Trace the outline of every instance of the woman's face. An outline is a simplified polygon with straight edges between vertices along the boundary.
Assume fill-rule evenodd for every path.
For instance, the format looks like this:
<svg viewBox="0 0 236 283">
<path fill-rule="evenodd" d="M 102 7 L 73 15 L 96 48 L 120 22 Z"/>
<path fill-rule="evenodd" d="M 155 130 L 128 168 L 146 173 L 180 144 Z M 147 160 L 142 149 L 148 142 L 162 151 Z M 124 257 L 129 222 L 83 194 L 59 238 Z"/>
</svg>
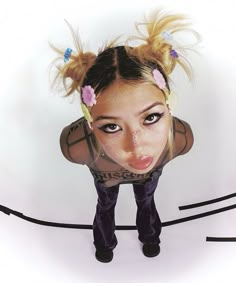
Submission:
<svg viewBox="0 0 236 283">
<path fill-rule="evenodd" d="M 91 113 L 93 119 L 92 128 L 96 137 L 104 151 L 111 159 L 124 168 L 131 172 L 139 174 L 147 173 L 154 167 L 167 144 L 169 132 L 171 125 L 171 117 L 165 101 L 164 95 L 156 86 L 149 84 L 129 84 L 121 82 L 117 82 L 106 89 L 98 97 L 96 105 L 93 106 Z"/>
</svg>

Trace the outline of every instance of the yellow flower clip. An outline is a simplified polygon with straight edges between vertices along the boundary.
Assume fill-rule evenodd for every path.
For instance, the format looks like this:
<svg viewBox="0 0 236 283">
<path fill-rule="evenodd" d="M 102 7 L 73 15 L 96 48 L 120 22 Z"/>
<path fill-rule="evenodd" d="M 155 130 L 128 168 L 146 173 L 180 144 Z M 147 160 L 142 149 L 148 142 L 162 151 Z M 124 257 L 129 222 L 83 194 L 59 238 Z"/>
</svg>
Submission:
<svg viewBox="0 0 236 283">
<path fill-rule="evenodd" d="M 178 102 L 178 98 L 176 94 L 175 94 L 171 91 L 168 96 L 166 100 L 166 104 L 167 104 L 171 114 L 172 114 L 172 112 L 176 107 Z"/>
<path fill-rule="evenodd" d="M 83 113 L 86 120 L 87 120 L 90 124 L 93 120 L 89 111 L 85 104 L 84 105 L 81 101 L 81 109 Z"/>
</svg>

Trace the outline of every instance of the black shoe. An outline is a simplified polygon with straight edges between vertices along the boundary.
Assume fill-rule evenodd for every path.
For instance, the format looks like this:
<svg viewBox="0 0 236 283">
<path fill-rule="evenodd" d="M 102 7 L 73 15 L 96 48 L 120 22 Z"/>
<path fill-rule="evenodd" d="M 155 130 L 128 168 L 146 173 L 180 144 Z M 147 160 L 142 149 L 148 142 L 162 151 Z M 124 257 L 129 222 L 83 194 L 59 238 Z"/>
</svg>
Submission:
<svg viewBox="0 0 236 283">
<path fill-rule="evenodd" d="M 101 262 L 106 263 L 110 262 L 111 260 L 112 262 L 113 256 L 113 251 L 111 250 L 101 251 L 103 250 L 96 250 L 95 255 L 96 259 Z"/>
<path fill-rule="evenodd" d="M 142 251 L 143 249 L 143 254 L 147 257 L 153 257 L 157 256 L 160 252 L 160 247 L 158 243 L 145 243 L 143 246 Z"/>
</svg>

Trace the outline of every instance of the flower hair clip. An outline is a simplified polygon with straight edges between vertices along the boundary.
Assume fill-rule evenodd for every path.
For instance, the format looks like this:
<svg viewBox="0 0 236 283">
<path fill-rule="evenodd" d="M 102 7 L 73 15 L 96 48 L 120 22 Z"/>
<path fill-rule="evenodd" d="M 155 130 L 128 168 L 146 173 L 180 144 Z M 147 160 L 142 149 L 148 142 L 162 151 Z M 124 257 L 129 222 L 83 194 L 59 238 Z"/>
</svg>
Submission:
<svg viewBox="0 0 236 283">
<path fill-rule="evenodd" d="M 81 101 L 81 109 L 85 119 L 86 119 L 88 123 L 91 123 L 93 120 L 89 111 L 85 104 L 84 105 Z"/>
<path fill-rule="evenodd" d="M 87 86 L 82 87 L 82 93 L 81 98 L 82 96 L 81 108 L 85 118 L 89 123 L 92 122 L 92 118 L 90 113 L 87 107 L 91 107 L 96 104 L 96 97 L 94 89 L 89 85 L 85 85 Z"/>
<path fill-rule="evenodd" d="M 96 104 L 96 96 L 94 90 L 90 85 L 85 85 L 87 86 L 82 87 L 82 100 L 85 105 L 90 107 Z"/>
<path fill-rule="evenodd" d="M 173 109 L 175 109 L 177 104 L 177 97 L 174 93 L 169 91 L 166 86 L 166 82 L 164 77 L 160 71 L 157 68 L 152 71 L 153 77 L 157 86 L 162 90 L 164 91 L 166 99 L 166 103 L 168 107 L 171 114 L 172 114 Z"/>
<path fill-rule="evenodd" d="M 154 69 L 152 73 L 157 86 L 162 90 L 166 87 L 166 82 L 162 74 L 158 69 Z"/>
<path fill-rule="evenodd" d="M 176 107 L 178 103 L 178 98 L 176 94 L 171 91 L 168 95 L 167 100 L 166 98 L 166 103 L 168 107 L 171 114 L 174 114 L 172 113 L 173 111 Z"/>
<path fill-rule="evenodd" d="M 70 61 L 69 60 L 71 56 L 71 54 L 73 50 L 71 48 L 67 48 L 64 53 L 64 62 Z"/>
</svg>

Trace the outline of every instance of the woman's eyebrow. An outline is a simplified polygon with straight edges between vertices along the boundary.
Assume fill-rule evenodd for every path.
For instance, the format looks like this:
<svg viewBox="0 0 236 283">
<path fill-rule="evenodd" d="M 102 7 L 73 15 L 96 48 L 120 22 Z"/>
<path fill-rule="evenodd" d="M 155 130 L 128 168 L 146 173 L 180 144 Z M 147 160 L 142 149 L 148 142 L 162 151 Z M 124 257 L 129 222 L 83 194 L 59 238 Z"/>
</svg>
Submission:
<svg viewBox="0 0 236 283">
<path fill-rule="evenodd" d="M 164 105 L 164 103 L 157 101 L 159 102 L 155 102 L 148 106 L 143 109 L 136 114 L 137 116 L 142 114 L 147 111 L 158 105 Z M 117 117 L 113 116 L 100 115 L 93 121 L 95 122 L 101 120 L 118 120 L 122 118 L 115 116 Z"/>
<path fill-rule="evenodd" d="M 95 122 L 101 120 L 108 119 L 109 120 L 113 120 L 119 119 L 121 118 L 117 117 L 110 116 L 101 115 L 97 117 L 96 118 L 94 121 Z"/>
<path fill-rule="evenodd" d="M 159 102 L 155 102 L 148 106 L 144 108 L 144 109 L 137 113 L 137 115 L 143 114 L 145 112 L 149 110 L 158 105 L 163 105 L 164 107 L 164 103 L 157 101 Z"/>
</svg>

